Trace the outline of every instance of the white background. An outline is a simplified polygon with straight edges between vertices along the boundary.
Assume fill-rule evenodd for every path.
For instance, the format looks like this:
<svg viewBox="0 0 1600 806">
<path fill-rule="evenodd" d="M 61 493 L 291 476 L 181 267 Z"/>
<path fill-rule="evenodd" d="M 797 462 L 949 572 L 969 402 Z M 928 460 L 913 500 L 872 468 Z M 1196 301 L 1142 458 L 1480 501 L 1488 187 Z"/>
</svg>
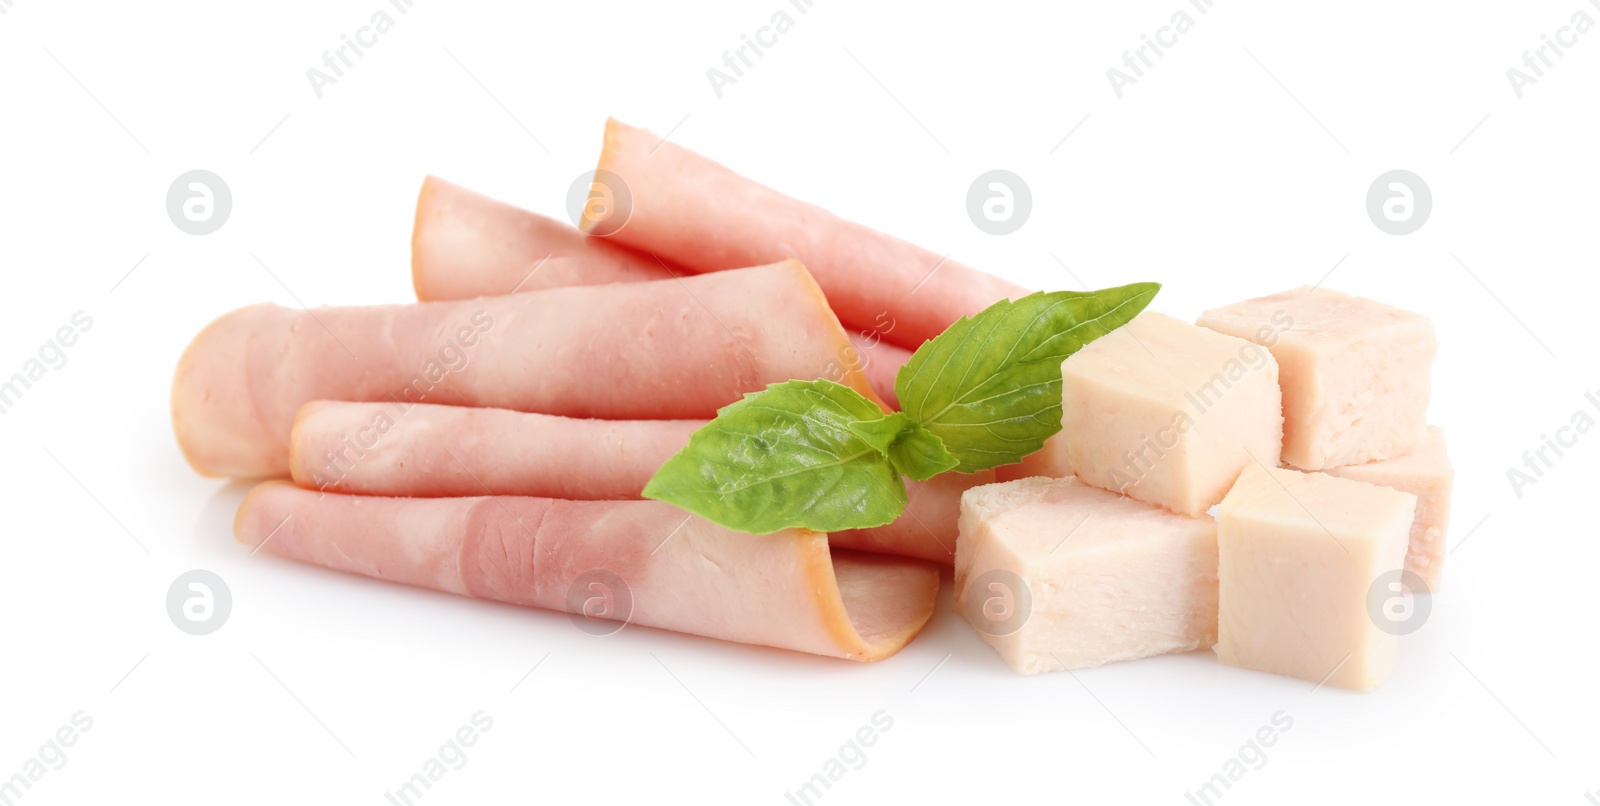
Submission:
<svg viewBox="0 0 1600 806">
<path fill-rule="evenodd" d="M 817 2 L 804 16 L 780 0 L 685 7 L 669 3 L 417 4 L 320 100 L 304 74 L 388 1 L 87 3 L 15 0 L 0 18 L 0 375 L 16 371 L 79 309 L 95 320 L 68 357 L 0 418 L 6 530 L 0 541 L 0 776 L 10 777 L 79 709 L 95 723 L 21 802 L 380 803 L 480 708 L 495 724 L 423 802 L 781 802 L 880 709 L 894 725 L 820 802 L 1182 802 L 1280 709 L 1294 724 L 1223 803 L 1467 802 L 1581 803 L 1600 783 L 1595 637 L 1597 538 L 1592 516 L 1600 435 L 1587 435 L 1536 484 L 1515 495 L 1505 473 L 1600 390 L 1594 336 L 1599 30 L 1588 32 L 1519 100 L 1505 74 L 1581 8 L 1600 19 L 1587 0 L 1460 4 L 1218 2 L 1202 16 L 1181 0 L 1066 8 Z M 867 666 L 635 628 L 597 639 L 555 615 L 410 590 L 254 555 L 233 541 L 229 524 L 245 486 L 195 477 L 175 449 L 167 410 L 171 371 L 184 345 L 208 320 L 245 303 L 361 304 L 409 300 L 409 238 L 416 188 L 426 172 L 558 216 L 570 181 L 594 163 L 606 114 L 645 126 L 793 195 L 1033 287 L 1076 288 L 1056 258 L 1094 288 L 1144 279 L 1167 284 L 1153 309 L 1191 319 L 1204 307 L 1320 281 L 1431 315 L 1441 343 L 1431 420 L 1447 428 L 1458 472 L 1445 588 L 1384 689 L 1364 696 L 1220 666 L 1208 652 L 1030 678 L 1015 677 L 946 605 L 919 640 L 893 659 Z M 168 584 L 191 567 L 217 571 L 233 590 L 233 616 L 217 634 L 196 638 L 176 630 L 164 610 Z M 994 167 L 1023 175 L 1035 197 L 1031 220 L 1012 236 L 984 235 L 965 216 L 967 184 Z M 230 221 L 209 237 L 180 233 L 164 212 L 168 184 L 193 167 L 222 175 L 235 198 Z M 1382 234 L 1364 212 L 1367 185 L 1389 168 L 1414 170 L 1431 185 L 1435 209 L 1418 233 Z M 783 7 L 795 27 L 718 100 L 705 72 Z M 1105 72 L 1183 7 L 1196 24 L 1119 100 Z"/>
</svg>

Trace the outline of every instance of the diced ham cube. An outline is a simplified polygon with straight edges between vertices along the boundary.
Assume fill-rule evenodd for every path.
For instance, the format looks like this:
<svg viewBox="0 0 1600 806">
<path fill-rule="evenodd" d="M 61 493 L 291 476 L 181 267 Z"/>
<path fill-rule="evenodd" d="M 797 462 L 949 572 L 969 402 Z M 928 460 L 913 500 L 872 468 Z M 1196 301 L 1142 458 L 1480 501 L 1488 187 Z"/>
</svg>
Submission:
<svg viewBox="0 0 1600 806">
<path fill-rule="evenodd" d="M 1283 461 L 1298 468 L 1313 470 L 1391 459 L 1408 453 L 1423 437 L 1430 394 L 1430 369 L 1437 349 L 1434 332 L 1428 318 L 1366 299 L 1323 288 L 1304 287 L 1207 311 L 1197 320 L 1201 326 L 1268 346 L 1278 362 L 1282 387 L 1284 422 Z"/>
<path fill-rule="evenodd" d="M 1012 668 L 1024 674 L 1079 668 L 1207 647 L 1215 642 L 1218 591 L 1216 525 L 1212 519 L 1178 515 L 1069 479 L 1031 478 L 973 488 L 964 494 L 956 560 L 957 607 Z"/>
<path fill-rule="evenodd" d="M 1405 563 L 1406 570 L 1416 574 L 1426 586 L 1426 592 L 1437 592 L 1441 585 L 1442 569 L 1446 554 L 1446 539 L 1454 473 L 1448 455 L 1444 433 L 1439 427 L 1430 427 L 1423 440 L 1410 454 L 1391 460 L 1333 468 L 1322 472 L 1333 475 L 1390 488 L 1415 495 L 1418 500 L 1416 513 L 1409 539 Z"/>
<path fill-rule="evenodd" d="M 1146 312 L 1112 333 L 1087 345 L 1063 363 L 1062 432 L 1044 448 L 1065 453 L 1064 459 L 1033 459 L 1058 472 L 1068 469 L 1086 482 L 1191 516 L 1199 516 L 1221 500 L 1242 469 L 1253 462 L 1278 465 L 1282 423 L 1277 365 L 1268 351 L 1248 341 L 1201 328 L 1158 313 Z"/>
<path fill-rule="evenodd" d="M 1218 509 L 1220 599 L 1216 654 L 1224 663 L 1362 691 L 1372 690 L 1388 678 L 1394 665 L 1397 635 L 1380 628 L 1368 605 L 1371 589 L 1401 571 L 1417 498 L 1411 494 L 1333 476 L 1253 465 L 1247 467 Z"/>
</svg>

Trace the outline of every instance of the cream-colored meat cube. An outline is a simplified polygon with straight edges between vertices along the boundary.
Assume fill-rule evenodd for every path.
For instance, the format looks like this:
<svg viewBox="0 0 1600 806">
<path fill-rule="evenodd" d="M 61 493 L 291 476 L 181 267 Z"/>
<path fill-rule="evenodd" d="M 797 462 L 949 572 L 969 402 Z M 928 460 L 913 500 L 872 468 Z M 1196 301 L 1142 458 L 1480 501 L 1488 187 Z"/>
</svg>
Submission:
<svg viewBox="0 0 1600 806">
<path fill-rule="evenodd" d="M 1404 568 L 1418 576 L 1425 587 L 1413 593 L 1438 592 L 1442 583 L 1442 569 L 1446 555 L 1446 540 L 1454 475 L 1442 429 L 1430 426 L 1424 439 L 1410 454 L 1391 460 L 1333 468 L 1322 472 L 1340 477 L 1390 488 L 1415 495 L 1418 500 L 1415 518 L 1411 529 Z"/>
<path fill-rule="evenodd" d="M 972 488 L 963 494 L 955 564 L 957 607 L 1012 668 L 1024 674 L 1071 669 L 1209 647 L 1216 638 L 1217 582 L 1216 524 L 1212 519 L 1181 516 L 1086 484 L 1076 479 L 1036 477 Z"/>
<path fill-rule="evenodd" d="M 1277 364 L 1267 349 L 1241 338 L 1226 335 L 1147 311 L 1121 328 L 1085 346 L 1063 363 L 1063 430 L 1044 449 L 1066 453 L 1064 459 L 1033 459 L 1041 465 L 1063 466 L 1088 483 L 1164 507 L 1181 514 L 1199 516 L 1221 500 L 1243 467 L 1254 462 L 1277 465 L 1283 432 Z"/>
<path fill-rule="evenodd" d="M 1381 628 L 1368 606 L 1375 583 L 1386 593 L 1402 567 L 1417 498 L 1411 494 L 1328 475 L 1252 465 L 1245 470 L 1218 509 L 1219 570 L 1219 620 L 1216 653 L 1224 663 L 1364 691 L 1374 689 L 1392 674 L 1398 636 Z"/>
<path fill-rule="evenodd" d="M 1203 312 L 1197 324 L 1270 347 L 1279 365 L 1284 418 L 1283 461 L 1300 469 L 1315 470 L 1392 459 L 1411 451 L 1423 436 L 1430 393 L 1430 371 L 1437 347 L 1434 332 L 1427 317 L 1325 288 L 1304 287 Z"/>
</svg>

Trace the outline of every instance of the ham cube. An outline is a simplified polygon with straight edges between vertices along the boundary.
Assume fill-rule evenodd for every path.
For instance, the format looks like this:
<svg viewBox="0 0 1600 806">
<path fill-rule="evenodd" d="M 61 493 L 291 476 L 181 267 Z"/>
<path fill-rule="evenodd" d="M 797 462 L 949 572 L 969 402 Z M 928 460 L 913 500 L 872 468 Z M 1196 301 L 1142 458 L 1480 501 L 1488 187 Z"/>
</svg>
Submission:
<svg viewBox="0 0 1600 806">
<path fill-rule="evenodd" d="M 1430 394 L 1430 369 L 1437 349 L 1433 330 L 1428 318 L 1369 300 L 1326 289 L 1304 287 L 1207 311 L 1197 321 L 1203 327 L 1253 341 L 1270 348 L 1279 366 L 1283 400 L 1284 428 L 1283 461 L 1300 469 L 1315 470 L 1391 459 L 1408 453 L 1423 437 Z"/>
<path fill-rule="evenodd" d="M 1065 459 L 1032 459 L 1035 466 L 1058 472 L 1068 468 L 1083 481 L 1191 516 L 1200 516 L 1221 500 L 1244 467 L 1253 462 L 1278 465 L 1282 423 L 1277 365 L 1268 350 L 1250 342 L 1147 311 L 1116 331 L 1091 343 L 1063 362 L 1062 432 L 1044 450 L 1065 452 Z"/>
<path fill-rule="evenodd" d="M 1318 473 L 1252 465 L 1246 468 L 1217 511 L 1220 590 L 1217 656 L 1227 664 L 1363 691 L 1374 689 L 1391 675 L 1398 637 L 1380 628 L 1368 605 L 1375 584 L 1385 590 L 1402 567 L 1417 498 L 1412 494 Z"/>
<path fill-rule="evenodd" d="M 1086 484 L 1076 479 L 1036 477 L 972 488 L 963 495 L 955 572 L 957 607 L 1013 670 L 1025 674 L 1074 669 L 1208 647 L 1215 642 L 1218 592 L 1216 526 L 1212 519 L 1183 517 Z"/>
<path fill-rule="evenodd" d="M 1425 586 L 1424 592 L 1436 592 L 1440 589 L 1443 565 L 1446 553 L 1446 539 L 1454 473 L 1449 459 L 1443 430 L 1437 427 L 1429 427 L 1423 440 L 1410 454 L 1391 460 L 1334 468 L 1322 472 L 1336 476 L 1386 487 L 1415 495 L 1418 500 L 1415 518 L 1411 529 L 1404 568 L 1418 577 Z"/>
</svg>

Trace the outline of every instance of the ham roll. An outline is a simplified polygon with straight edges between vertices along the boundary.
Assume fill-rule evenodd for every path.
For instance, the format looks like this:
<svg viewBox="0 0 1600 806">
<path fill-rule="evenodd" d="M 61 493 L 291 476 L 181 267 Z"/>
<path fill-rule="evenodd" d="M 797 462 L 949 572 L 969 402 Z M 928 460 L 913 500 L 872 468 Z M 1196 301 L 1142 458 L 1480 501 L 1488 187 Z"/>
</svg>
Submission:
<svg viewBox="0 0 1600 806">
<path fill-rule="evenodd" d="M 580 228 L 699 272 L 729 269 L 791 257 L 801 260 L 812 271 L 841 320 L 863 328 L 885 316 L 897 324 L 887 339 L 911 350 L 942 332 L 957 319 L 978 313 L 1000 299 L 1021 297 L 1026 289 L 779 193 L 651 132 L 610 119 L 607 123 L 595 183 L 601 193 L 620 199 L 620 189 L 607 187 L 613 176 L 620 179 L 632 201 L 605 206 L 597 219 L 587 208 Z"/>
<path fill-rule="evenodd" d="M 650 257 L 603 239 L 587 237 L 574 226 L 509 205 L 433 176 L 427 176 L 419 193 L 412 237 L 412 277 L 418 300 L 452 300 L 569 286 L 666 279 L 672 276 L 668 268 Z"/>
<path fill-rule="evenodd" d="M 319 401 L 304 405 L 293 425 L 289 450 L 291 477 L 303 488 L 364 495 L 430 497 L 494 495 L 596 500 L 639 499 L 643 487 L 666 460 L 684 447 L 701 421 L 589 420 L 494 409 L 386 402 L 354 403 Z M 829 540 L 836 546 L 953 563 L 961 495 L 967 488 L 994 482 L 993 470 L 974 474 L 947 473 L 925 482 L 907 481 L 909 503 L 905 513 L 888 525 L 833 534 Z"/>
<path fill-rule="evenodd" d="M 550 289 L 531 293 L 457 301 L 302 311 L 262 303 L 227 314 L 201 331 L 180 360 L 173 385 L 173 420 L 180 448 L 196 470 L 205 475 L 260 477 L 286 474 L 291 423 L 301 405 L 317 399 L 417 402 L 496 407 L 574 417 L 687 419 L 714 417 L 717 409 L 777 381 L 834 377 L 881 404 L 859 368 L 839 365 L 839 356 L 850 351 L 848 340 L 805 267 L 793 260 L 741 271 L 663 281 Z"/>
<path fill-rule="evenodd" d="M 875 661 L 895 654 L 916 635 L 932 614 L 940 576 L 933 563 L 840 550 L 830 552 L 826 535 L 797 528 L 763 536 L 735 532 L 655 501 L 570 501 L 545 498 L 384 498 L 318 494 L 281 481 L 256 486 L 241 505 L 234 523 L 238 541 L 278 555 L 340 571 L 492 601 L 600 617 L 721 639 L 861 661 Z"/>
<path fill-rule="evenodd" d="M 412 279 L 419 300 L 455 300 L 561 287 L 669 279 L 687 274 L 649 255 L 619 246 L 604 238 L 589 237 L 568 224 L 507 204 L 430 175 L 425 178 L 418 198 L 412 242 Z M 877 393 L 891 408 L 899 408 L 893 387 L 897 371 L 911 357 L 907 349 L 881 341 L 885 334 L 892 334 L 895 323 L 883 316 L 874 321 L 859 323 L 844 321 L 854 350 L 838 356 L 838 371 L 824 376 L 835 381 L 846 366 L 862 370 Z"/>
</svg>

